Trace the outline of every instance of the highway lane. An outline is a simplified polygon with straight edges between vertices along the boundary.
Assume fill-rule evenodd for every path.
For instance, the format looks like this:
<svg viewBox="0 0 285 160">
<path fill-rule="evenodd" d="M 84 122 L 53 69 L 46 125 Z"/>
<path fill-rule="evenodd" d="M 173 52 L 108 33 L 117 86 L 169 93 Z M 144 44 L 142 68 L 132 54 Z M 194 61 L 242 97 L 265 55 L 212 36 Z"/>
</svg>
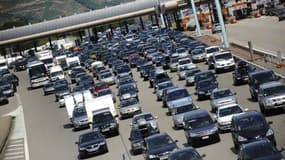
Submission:
<svg viewBox="0 0 285 160">
<path fill-rule="evenodd" d="M 47 96 L 43 96 L 42 89 L 27 90 L 29 83 L 26 72 L 18 72 L 17 74 L 20 79 L 20 84 L 19 91 L 23 105 L 26 122 L 30 155 L 30 160 L 46 160 L 55 159 L 68 160 L 77 159 L 77 146 L 73 143 L 78 140 L 78 135 L 84 131 L 72 132 L 71 128 L 65 128 L 69 122 L 65 109 L 66 108 L 58 108 L 58 105 L 54 101 L 54 95 Z M 171 135 L 173 139 L 177 139 L 179 147 L 185 146 L 186 140 L 183 130 L 176 130 L 172 129 L 172 120 L 170 116 L 166 116 L 166 109 L 162 108 L 162 103 L 156 101 L 156 97 L 153 93 L 153 88 L 148 88 L 148 81 L 143 82 L 139 77 L 139 73 L 134 70 L 133 71 L 134 76 L 138 83 L 140 102 L 143 107 L 143 111 L 149 111 L 158 117 L 158 121 L 161 132 L 166 132 Z M 112 159 L 123 159 L 123 153 L 128 160 L 129 154 L 131 160 L 139 160 L 143 159 L 142 155 L 133 156 L 128 153 L 130 146 L 128 138 L 130 133 L 130 125 L 131 119 L 126 119 L 124 120 L 120 120 L 120 133 L 122 135 L 107 139 L 107 143 L 109 147 L 109 153 L 97 156 L 89 159 L 101 160 Z M 233 145 L 230 133 L 220 134 L 221 142 L 197 148 L 200 154 L 206 154 L 205 160 L 211 159 L 232 160 L 237 157 L 233 149 Z M 231 72 L 217 75 L 220 86 L 229 88 L 236 92 L 238 97 L 238 101 L 240 105 L 251 110 L 259 110 L 257 103 L 249 100 L 250 96 L 247 85 L 239 86 L 237 87 L 232 85 Z M 284 114 L 270 116 L 266 119 L 273 121 L 273 125 L 278 146 L 285 147 L 285 132 L 284 128 L 285 124 L 285 119 Z M 197 97 L 194 93 L 194 87 L 188 87 L 188 89 L 192 95 L 195 102 L 200 108 L 210 110 L 209 100 L 201 101 L 196 101 Z M 179 86 L 184 86 L 186 81 L 178 81 L 178 79 L 175 72 L 170 74 L 173 78 L 174 83 Z M 202 63 L 198 65 L 202 70 L 206 70 L 206 66 Z M 115 85 L 111 88 L 116 92 Z"/>
</svg>

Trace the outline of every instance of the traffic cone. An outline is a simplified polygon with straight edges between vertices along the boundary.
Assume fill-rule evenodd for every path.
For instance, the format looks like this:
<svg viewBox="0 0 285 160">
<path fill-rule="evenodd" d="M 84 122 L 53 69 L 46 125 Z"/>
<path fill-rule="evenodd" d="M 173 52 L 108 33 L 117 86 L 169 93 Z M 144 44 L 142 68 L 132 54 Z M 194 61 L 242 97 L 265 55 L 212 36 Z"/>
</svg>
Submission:
<svg viewBox="0 0 285 160">
<path fill-rule="evenodd" d="M 261 16 L 259 11 L 257 11 L 255 15 L 256 18 L 259 18 Z"/>
<path fill-rule="evenodd" d="M 237 23 L 236 18 L 233 17 L 231 20 L 232 25 L 233 23 Z"/>
<path fill-rule="evenodd" d="M 208 22 L 207 29 L 212 29 L 212 26 L 210 22 L 209 24 Z"/>
</svg>

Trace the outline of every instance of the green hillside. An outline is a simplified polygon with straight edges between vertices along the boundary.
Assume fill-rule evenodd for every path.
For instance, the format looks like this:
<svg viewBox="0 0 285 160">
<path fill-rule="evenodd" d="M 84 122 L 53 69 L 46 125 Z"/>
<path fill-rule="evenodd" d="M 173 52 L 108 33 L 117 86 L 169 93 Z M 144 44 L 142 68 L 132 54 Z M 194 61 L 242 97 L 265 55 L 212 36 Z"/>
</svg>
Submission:
<svg viewBox="0 0 285 160">
<path fill-rule="evenodd" d="M 45 20 L 49 20 L 57 18 L 61 16 L 62 17 L 73 15 L 77 13 L 80 13 L 92 10 L 103 8 L 106 6 L 111 6 L 130 1 L 133 0 L 0 0 L 0 30 L 11 28 L 14 26 L 19 26 L 26 25 L 30 23 L 34 23 L 41 22 Z"/>
</svg>

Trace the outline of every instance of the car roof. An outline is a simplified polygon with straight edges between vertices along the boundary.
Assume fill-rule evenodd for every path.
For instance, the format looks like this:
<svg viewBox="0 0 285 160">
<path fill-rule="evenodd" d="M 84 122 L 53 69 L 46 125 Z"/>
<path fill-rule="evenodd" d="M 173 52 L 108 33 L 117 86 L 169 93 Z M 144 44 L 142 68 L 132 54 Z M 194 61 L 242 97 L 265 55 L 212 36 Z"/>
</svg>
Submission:
<svg viewBox="0 0 285 160">
<path fill-rule="evenodd" d="M 155 139 L 159 137 L 171 137 L 166 133 L 162 133 L 158 134 L 155 134 L 150 136 L 144 139 L 147 141 L 153 139 Z"/>
<path fill-rule="evenodd" d="M 264 118 L 265 120 L 265 118 L 260 112 L 256 111 L 250 111 L 246 112 L 244 114 L 240 114 L 232 117 L 234 118 L 232 119 L 238 119 L 236 120 L 246 118 L 252 116 L 259 116 Z"/>
<path fill-rule="evenodd" d="M 261 139 L 257 139 L 259 140 L 252 141 L 249 143 L 242 144 L 241 147 L 242 149 L 247 148 L 248 148 L 264 145 L 272 145 L 272 144 L 267 138 L 263 138 Z"/>
<path fill-rule="evenodd" d="M 84 133 L 80 134 L 80 137 L 87 135 L 91 133 L 95 133 L 100 134 L 102 133 L 98 130 L 90 130 L 92 131 L 88 131 Z"/>
<path fill-rule="evenodd" d="M 190 151 L 195 150 L 196 151 L 196 149 L 195 149 L 191 146 L 187 146 L 189 147 L 180 148 L 170 153 L 173 154 L 178 153 L 186 151 Z"/>
<path fill-rule="evenodd" d="M 229 88 L 217 88 L 213 90 L 212 93 L 218 92 L 222 91 L 229 90 L 232 92 Z"/>
<path fill-rule="evenodd" d="M 209 115 L 208 111 L 207 111 L 203 109 L 198 109 L 188 112 L 185 113 L 184 116 L 185 119 L 190 119 L 191 118 L 192 119 L 207 115 Z"/>
<path fill-rule="evenodd" d="M 240 106 L 238 107 L 242 108 L 239 104 L 233 103 L 231 104 L 229 104 L 223 105 L 217 108 L 218 110 L 231 107 L 236 106 Z"/>
<path fill-rule="evenodd" d="M 260 88 L 264 89 L 269 88 L 275 87 L 278 86 L 283 86 L 283 85 L 281 82 L 277 81 L 271 81 L 273 82 L 268 82 L 261 85 L 260 84 Z"/>
<path fill-rule="evenodd" d="M 274 72 L 272 70 L 268 69 L 264 70 L 261 70 L 248 73 L 250 77 L 251 76 L 252 76 L 265 73 L 268 72 Z"/>
</svg>

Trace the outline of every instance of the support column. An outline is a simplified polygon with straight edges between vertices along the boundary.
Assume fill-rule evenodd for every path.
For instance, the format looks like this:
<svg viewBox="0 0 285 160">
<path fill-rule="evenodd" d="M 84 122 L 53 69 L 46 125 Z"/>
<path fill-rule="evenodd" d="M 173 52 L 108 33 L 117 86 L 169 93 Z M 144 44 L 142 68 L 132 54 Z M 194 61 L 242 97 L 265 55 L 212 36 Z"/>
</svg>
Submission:
<svg viewBox="0 0 285 160">
<path fill-rule="evenodd" d="M 48 37 L 49 44 L 51 49 L 53 49 L 53 47 L 52 42 L 50 37 Z"/>
<path fill-rule="evenodd" d="M 125 23 L 126 34 L 130 33 L 129 32 L 128 25 L 127 21 L 123 22 Z"/>
<path fill-rule="evenodd" d="M 34 51 L 37 52 L 37 42 L 35 41 L 33 41 Z"/>
<path fill-rule="evenodd" d="M 195 4 L 194 0 L 191 0 L 191 3 L 194 17 L 196 26 L 196 32 L 197 36 L 201 36 L 201 33 L 200 26 L 196 11 Z"/>
<path fill-rule="evenodd" d="M 223 43 L 224 47 L 223 45 L 224 48 L 229 48 L 229 44 L 227 34 L 225 28 L 223 17 L 221 10 L 221 8 L 219 0 L 215 0 L 216 7 L 218 15 L 219 23 L 221 26 Z"/>
<path fill-rule="evenodd" d="M 161 12 L 160 14 L 161 24 L 161 28 L 166 28 L 164 17 L 164 16 Z"/>
<path fill-rule="evenodd" d="M 143 20 L 141 16 L 139 18 L 142 30 L 146 29 L 144 27 L 144 25 Z"/>
<path fill-rule="evenodd" d="M 150 15 L 150 17 L 152 25 L 154 25 L 153 15 Z"/>
<path fill-rule="evenodd" d="M 93 28 L 94 38 L 94 43 L 97 43 L 98 41 L 98 35 L 97 28 L 95 27 Z"/>
<path fill-rule="evenodd" d="M 159 22 L 157 14 L 155 14 L 155 21 L 157 26 L 159 26 Z"/>
<path fill-rule="evenodd" d="M 110 31 L 113 36 L 113 31 L 112 24 L 109 24 Z"/>
</svg>

